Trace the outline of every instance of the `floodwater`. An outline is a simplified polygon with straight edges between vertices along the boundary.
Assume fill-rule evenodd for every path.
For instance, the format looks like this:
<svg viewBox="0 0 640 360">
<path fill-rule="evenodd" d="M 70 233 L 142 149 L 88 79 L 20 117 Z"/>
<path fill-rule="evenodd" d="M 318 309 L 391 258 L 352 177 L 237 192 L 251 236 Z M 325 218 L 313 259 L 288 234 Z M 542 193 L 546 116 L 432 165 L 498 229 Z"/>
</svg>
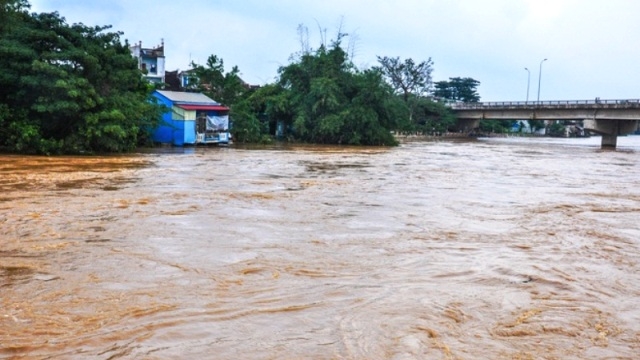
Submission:
<svg viewBox="0 0 640 360">
<path fill-rule="evenodd" d="M 395 148 L 369 148 L 296 146 L 163 149 L 123 156 L 87 157 L 46 157 L 0 156 L 0 359 L 638 359 L 640 346 L 640 137 L 620 137 L 618 151 L 600 151 L 598 139 L 491 139 L 464 141 L 408 141 Z"/>
</svg>

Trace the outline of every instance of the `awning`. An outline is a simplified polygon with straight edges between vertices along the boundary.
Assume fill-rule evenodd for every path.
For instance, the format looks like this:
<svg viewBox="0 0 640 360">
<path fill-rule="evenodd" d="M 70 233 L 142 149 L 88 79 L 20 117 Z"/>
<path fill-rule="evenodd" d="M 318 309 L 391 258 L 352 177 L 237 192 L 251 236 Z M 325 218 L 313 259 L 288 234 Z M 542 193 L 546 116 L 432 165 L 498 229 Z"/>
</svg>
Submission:
<svg viewBox="0 0 640 360">
<path fill-rule="evenodd" d="M 220 105 L 192 105 L 178 104 L 177 106 L 185 110 L 198 110 L 219 111 L 228 111 L 231 110 L 227 107 Z"/>
</svg>

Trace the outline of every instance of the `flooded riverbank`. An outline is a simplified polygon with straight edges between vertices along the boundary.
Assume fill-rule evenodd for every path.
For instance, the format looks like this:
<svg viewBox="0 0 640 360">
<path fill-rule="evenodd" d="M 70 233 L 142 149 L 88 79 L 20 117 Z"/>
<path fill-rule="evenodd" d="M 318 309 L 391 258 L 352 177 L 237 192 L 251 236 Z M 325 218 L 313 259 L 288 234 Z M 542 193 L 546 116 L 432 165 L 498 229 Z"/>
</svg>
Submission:
<svg viewBox="0 0 640 360">
<path fill-rule="evenodd" d="M 501 138 L 464 141 L 413 141 L 396 148 L 368 148 L 301 146 L 163 149 L 123 156 L 93 157 L 28 157 L 0 155 L 0 359 L 152 359 L 185 358 L 246 359 L 576 359 L 634 359 L 640 351 L 640 268 L 640 137 L 620 137 L 617 151 L 600 151 L 598 139 Z"/>
</svg>

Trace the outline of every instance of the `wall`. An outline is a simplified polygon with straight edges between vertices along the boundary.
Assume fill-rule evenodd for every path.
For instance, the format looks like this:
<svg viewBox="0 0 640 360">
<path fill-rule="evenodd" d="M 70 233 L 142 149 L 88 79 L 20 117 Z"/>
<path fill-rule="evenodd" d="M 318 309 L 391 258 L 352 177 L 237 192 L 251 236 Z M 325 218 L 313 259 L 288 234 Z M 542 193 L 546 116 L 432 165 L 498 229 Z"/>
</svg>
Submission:
<svg viewBox="0 0 640 360">
<path fill-rule="evenodd" d="M 185 110 L 175 105 L 170 100 L 158 93 L 153 93 L 159 102 L 169 108 L 170 110 L 164 113 L 162 117 L 162 124 L 154 131 L 153 140 L 160 143 L 172 144 L 178 146 L 182 146 L 186 144 L 195 144 L 196 139 L 195 130 L 196 111 L 192 110 Z"/>
</svg>

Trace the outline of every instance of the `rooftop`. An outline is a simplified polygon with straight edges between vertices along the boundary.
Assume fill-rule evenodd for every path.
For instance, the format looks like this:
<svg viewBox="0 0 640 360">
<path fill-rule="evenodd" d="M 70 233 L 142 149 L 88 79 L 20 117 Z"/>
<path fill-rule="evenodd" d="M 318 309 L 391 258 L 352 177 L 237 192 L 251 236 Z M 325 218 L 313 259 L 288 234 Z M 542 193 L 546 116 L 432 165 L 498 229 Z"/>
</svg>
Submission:
<svg viewBox="0 0 640 360">
<path fill-rule="evenodd" d="M 221 104 L 213 100 L 205 95 L 200 93 L 186 92 L 182 92 L 162 90 L 156 90 L 157 92 L 170 100 L 175 103 L 188 104 L 211 105 L 219 105 Z"/>
</svg>

